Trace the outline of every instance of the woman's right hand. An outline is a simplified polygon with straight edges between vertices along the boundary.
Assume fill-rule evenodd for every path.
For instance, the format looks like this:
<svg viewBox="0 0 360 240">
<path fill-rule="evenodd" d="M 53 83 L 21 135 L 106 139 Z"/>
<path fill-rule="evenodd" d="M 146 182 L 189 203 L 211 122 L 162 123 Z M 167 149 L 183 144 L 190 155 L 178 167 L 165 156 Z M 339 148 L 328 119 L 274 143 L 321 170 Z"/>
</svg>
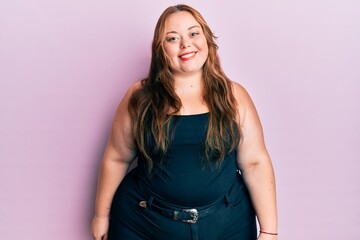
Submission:
<svg viewBox="0 0 360 240">
<path fill-rule="evenodd" d="M 94 240 L 107 240 L 108 238 L 109 219 L 109 217 L 102 217 L 94 216 L 92 223 L 92 235 Z"/>
</svg>

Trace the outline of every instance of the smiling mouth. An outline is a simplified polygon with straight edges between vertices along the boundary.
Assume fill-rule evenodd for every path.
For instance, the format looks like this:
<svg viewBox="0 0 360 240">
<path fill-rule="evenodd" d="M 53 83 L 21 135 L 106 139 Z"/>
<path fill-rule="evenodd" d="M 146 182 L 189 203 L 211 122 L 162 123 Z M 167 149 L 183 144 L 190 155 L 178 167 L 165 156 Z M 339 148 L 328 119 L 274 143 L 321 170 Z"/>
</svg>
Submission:
<svg viewBox="0 0 360 240">
<path fill-rule="evenodd" d="M 180 59 L 184 61 L 186 61 L 190 60 L 195 56 L 197 52 L 188 52 L 190 53 L 186 53 L 179 56 Z"/>
</svg>

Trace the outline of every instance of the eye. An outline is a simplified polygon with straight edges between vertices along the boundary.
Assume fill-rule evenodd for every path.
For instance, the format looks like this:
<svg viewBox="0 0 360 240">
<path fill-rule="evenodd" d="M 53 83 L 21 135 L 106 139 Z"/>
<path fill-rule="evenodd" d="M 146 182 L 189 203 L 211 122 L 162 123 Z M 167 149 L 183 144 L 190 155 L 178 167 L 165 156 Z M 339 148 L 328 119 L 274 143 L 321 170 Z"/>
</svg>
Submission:
<svg viewBox="0 0 360 240">
<path fill-rule="evenodd" d="M 191 37 L 195 37 L 195 36 L 199 35 L 199 32 L 193 32 L 189 35 L 191 35 Z"/>
<path fill-rule="evenodd" d="M 169 42 L 174 42 L 178 40 L 180 38 L 176 36 L 171 36 L 173 37 L 168 37 L 167 40 Z"/>
</svg>

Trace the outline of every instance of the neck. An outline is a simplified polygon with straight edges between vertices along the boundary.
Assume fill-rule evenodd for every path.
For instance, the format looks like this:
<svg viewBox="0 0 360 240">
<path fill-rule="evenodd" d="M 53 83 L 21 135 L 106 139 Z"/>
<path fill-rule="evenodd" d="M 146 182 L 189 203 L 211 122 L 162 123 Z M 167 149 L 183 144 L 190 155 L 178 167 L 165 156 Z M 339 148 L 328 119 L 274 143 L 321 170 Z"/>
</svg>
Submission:
<svg viewBox="0 0 360 240">
<path fill-rule="evenodd" d="M 178 74 L 174 74 L 174 81 L 175 85 L 174 86 L 177 90 L 190 88 L 197 89 L 201 89 L 203 81 L 202 72 L 203 71 L 199 71 L 199 72 L 187 75 L 185 74 L 180 75 Z"/>
</svg>

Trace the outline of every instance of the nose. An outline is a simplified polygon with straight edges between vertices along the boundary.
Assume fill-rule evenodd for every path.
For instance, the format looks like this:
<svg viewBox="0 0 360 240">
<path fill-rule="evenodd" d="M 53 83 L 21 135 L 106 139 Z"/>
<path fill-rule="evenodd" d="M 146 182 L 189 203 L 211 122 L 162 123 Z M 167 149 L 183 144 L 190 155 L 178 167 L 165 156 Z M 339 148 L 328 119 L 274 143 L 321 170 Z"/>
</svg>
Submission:
<svg viewBox="0 0 360 240">
<path fill-rule="evenodd" d="M 185 39 L 182 39 L 180 47 L 182 49 L 186 49 L 186 48 L 190 47 L 190 43 Z"/>
<path fill-rule="evenodd" d="M 181 49 L 187 49 L 185 48 L 191 47 L 187 44 L 183 45 L 181 45 Z"/>
</svg>

